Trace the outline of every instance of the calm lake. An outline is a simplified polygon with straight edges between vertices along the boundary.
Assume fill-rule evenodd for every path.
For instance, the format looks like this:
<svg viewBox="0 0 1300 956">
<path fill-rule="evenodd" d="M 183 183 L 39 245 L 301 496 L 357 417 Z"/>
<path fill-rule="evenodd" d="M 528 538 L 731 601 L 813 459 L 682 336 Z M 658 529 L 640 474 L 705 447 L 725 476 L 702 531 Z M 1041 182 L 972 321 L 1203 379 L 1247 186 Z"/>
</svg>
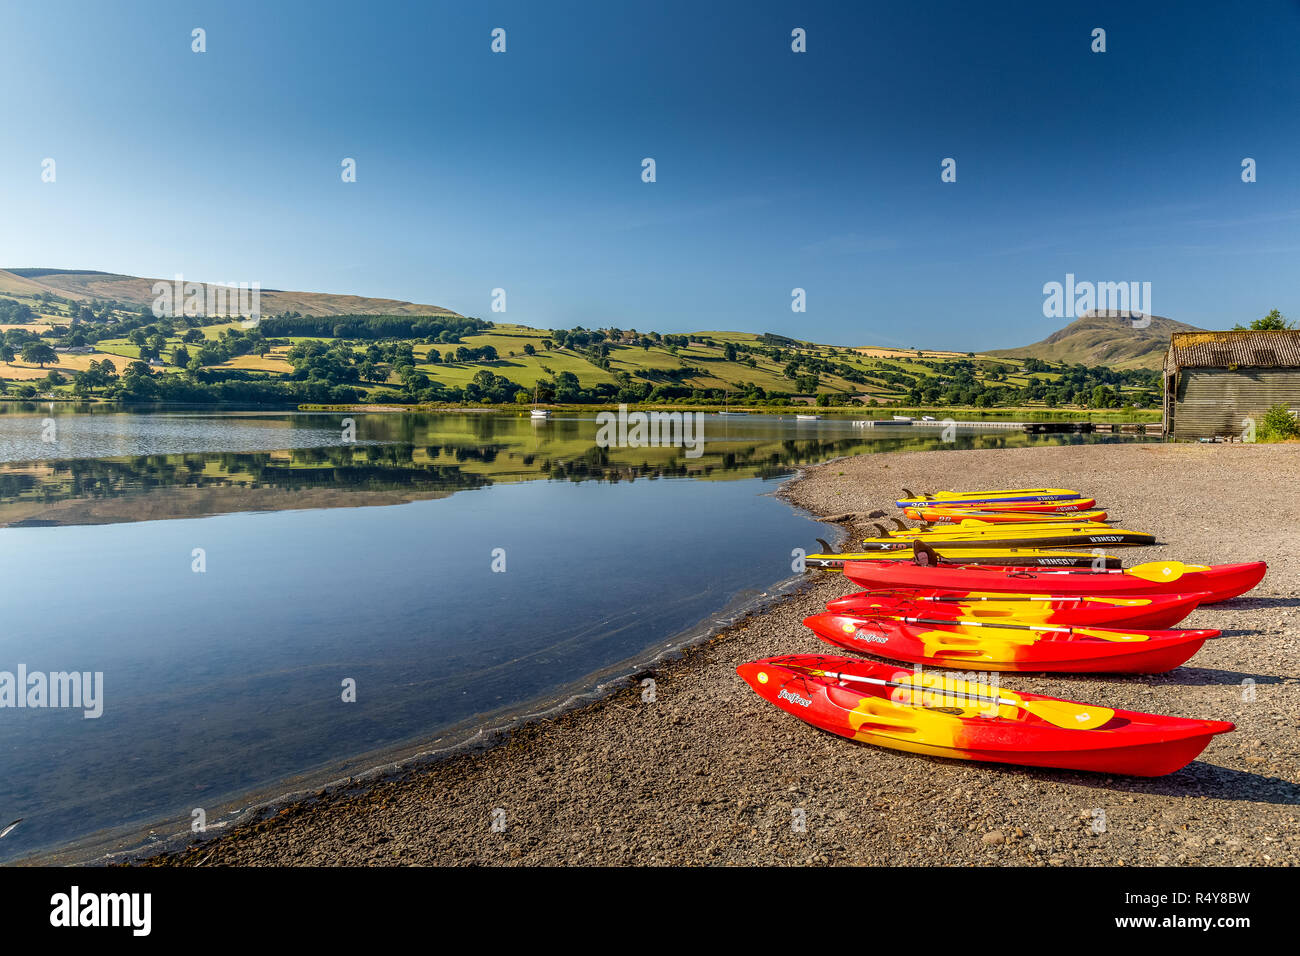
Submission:
<svg viewBox="0 0 1300 956">
<path fill-rule="evenodd" d="M 963 434 L 952 444 L 902 429 L 860 429 L 845 419 L 798 423 L 791 417 L 706 415 L 703 454 L 691 458 L 680 448 L 602 448 L 594 413 L 534 422 L 524 415 L 166 411 L 133 412 L 0 403 L 0 576 L 4 597 L 0 673 L 102 672 L 101 717 L 68 708 L 0 706 L 0 827 L 22 820 L 0 843 L 3 862 L 60 849 L 85 858 L 187 831 L 197 807 L 212 827 L 256 802 L 420 753 L 452 747 L 482 730 L 586 692 L 701 634 L 791 578 L 791 552 L 827 530 L 771 495 L 799 465 L 848 454 L 946 447 L 994 447 L 1101 439 L 1029 436 L 1011 431 Z"/>
</svg>

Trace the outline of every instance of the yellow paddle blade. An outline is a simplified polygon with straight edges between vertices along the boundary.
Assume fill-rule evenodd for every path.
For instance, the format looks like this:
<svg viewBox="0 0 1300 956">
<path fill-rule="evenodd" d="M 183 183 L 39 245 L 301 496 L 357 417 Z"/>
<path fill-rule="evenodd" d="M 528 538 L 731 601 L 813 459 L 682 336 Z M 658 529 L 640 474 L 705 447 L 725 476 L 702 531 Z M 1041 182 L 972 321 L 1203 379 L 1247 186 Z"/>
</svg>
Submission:
<svg viewBox="0 0 1300 956">
<path fill-rule="evenodd" d="M 1150 562 L 1134 566 L 1126 570 L 1126 573 L 1145 580 L 1155 582 L 1168 582 L 1178 580 L 1188 570 L 1194 569 L 1198 566 L 1189 566 L 1177 561 L 1168 562 Z"/>
<path fill-rule="evenodd" d="M 1094 729 L 1108 723 L 1114 716 L 1114 709 L 1058 700 L 1035 700 L 1033 701 L 1019 701 L 1018 705 L 1027 711 L 1056 726 L 1069 729 Z"/>
<path fill-rule="evenodd" d="M 1140 642 L 1150 640 L 1149 635 L 1129 632 L 1109 632 L 1087 628 L 1073 627 L 1069 629 L 1071 634 L 1116 642 Z"/>
</svg>

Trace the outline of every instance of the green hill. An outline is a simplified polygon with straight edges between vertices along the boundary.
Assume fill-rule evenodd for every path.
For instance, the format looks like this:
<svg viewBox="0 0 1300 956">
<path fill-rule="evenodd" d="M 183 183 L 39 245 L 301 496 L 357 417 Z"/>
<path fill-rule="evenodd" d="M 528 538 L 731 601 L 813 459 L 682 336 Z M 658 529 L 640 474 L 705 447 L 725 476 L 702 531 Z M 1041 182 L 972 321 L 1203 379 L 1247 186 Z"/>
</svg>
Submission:
<svg viewBox="0 0 1300 956">
<path fill-rule="evenodd" d="M 1173 332 L 1200 331 L 1197 327 L 1159 316 L 1150 316 L 1150 325 L 1144 328 L 1135 328 L 1132 321 L 1114 314 L 1090 312 L 1039 342 L 1024 347 L 992 351 L 990 355 L 1018 358 L 1034 358 L 1055 363 L 1098 365 L 1122 369 L 1139 368 L 1160 369 Z"/>
<path fill-rule="evenodd" d="M 43 292 L 62 298 L 83 302 L 95 300 L 108 301 L 136 307 L 149 306 L 154 300 L 153 285 L 158 282 L 172 283 L 172 279 L 153 279 L 83 270 L 21 268 L 0 271 L 0 295 L 38 295 Z M 456 315 L 453 311 L 437 306 L 412 303 L 401 300 L 381 299 L 352 295 L 261 289 L 260 306 L 263 315 L 294 311 L 310 315 L 380 314 L 398 315 Z"/>
</svg>

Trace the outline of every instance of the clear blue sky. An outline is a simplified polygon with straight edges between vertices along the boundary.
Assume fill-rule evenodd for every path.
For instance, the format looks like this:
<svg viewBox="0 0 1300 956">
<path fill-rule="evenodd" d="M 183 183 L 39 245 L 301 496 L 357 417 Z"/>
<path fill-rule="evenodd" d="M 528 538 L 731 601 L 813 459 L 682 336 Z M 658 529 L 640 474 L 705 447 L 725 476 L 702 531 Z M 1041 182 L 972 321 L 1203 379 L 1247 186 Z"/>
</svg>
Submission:
<svg viewBox="0 0 1300 956">
<path fill-rule="evenodd" d="M 1065 323 L 1042 316 L 1043 285 L 1073 272 L 1083 281 L 1151 281 L 1154 313 L 1222 328 L 1275 308 L 1300 319 L 1300 2 L 1265 0 L 1243 7 L 1188 3 L 410 3 L 131 3 L 51 2 L 6 5 L 0 13 L 0 267 L 62 267 L 403 298 L 542 327 L 770 330 L 823 341 L 982 348 L 1026 344 Z M 492 288 L 507 289 L 508 313 L 489 312 Z M 808 53 L 790 52 L 791 28 L 807 29 Z M 1242 157 L 1258 160 L 1258 183 L 1241 183 Z M 790 312 L 790 289 L 807 289 L 807 313 Z M 942 158 L 957 159 L 957 183 L 940 183 Z M 207 53 L 191 53 L 191 28 L 207 29 Z M 357 159 L 358 182 L 340 182 L 342 158 Z M 492 28 L 507 29 L 507 53 L 490 52 Z M 1107 29 L 1107 53 L 1090 52 L 1092 28 Z M 657 160 L 657 183 L 641 182 L 641 159 Z M 57 160 L 57 182 L 39 181 L 44 157 Z"/>
</svg>

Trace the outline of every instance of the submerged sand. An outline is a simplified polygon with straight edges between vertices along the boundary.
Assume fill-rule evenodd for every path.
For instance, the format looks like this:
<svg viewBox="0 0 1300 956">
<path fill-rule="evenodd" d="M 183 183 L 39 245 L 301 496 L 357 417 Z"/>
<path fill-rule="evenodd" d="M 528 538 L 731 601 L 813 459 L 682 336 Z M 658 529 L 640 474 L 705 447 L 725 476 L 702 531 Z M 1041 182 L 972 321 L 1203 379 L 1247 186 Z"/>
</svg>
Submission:
<svg viewBox="0 0 1300 956">
<path fill-rule="evenodd" d="M 1300 501 L 1296 446 L 1141 444 L 905 453 L 856 457 L 812 468 L 784 492 L 794 502 L 822 516 L 888 507 L 900 490 L 1063 485 L 1095 496 L 1125 528 L 1152 531 L 1164 545 L 1125 553 L 1130 562 L 1166 558 L 1215 563 L 1267 559 L 1271 572 L 1253 593 L 1228 603 L 1196 610 L 1185 626 L 1222 629 L 1188 665 L 1168 674 L 1131 677 L 1003 675 L 1004 686 L 1124 708 L 1234 721 L 1238 730 L 1215 739 L 1197 762 L 1167 778 L 1139 779 L 936 760 L 847 741 L 818 731 L 759 700 L 734 672 L 742 661 L 779 654 L 828 650 L 800 621 L 855 586 L 837 575 L 818 573 L 804 588 L 654 671 L 653 700 L 639 685 L 562 716 L 525 726 L 494 749 L 447 759 L 364 785 L 336 788 L 149 863 L 186 865 L 633 864 L 758 864 L 1293 865 L 1300 860 L 1300 665 L 1298 661 Z"/>
</svg>

